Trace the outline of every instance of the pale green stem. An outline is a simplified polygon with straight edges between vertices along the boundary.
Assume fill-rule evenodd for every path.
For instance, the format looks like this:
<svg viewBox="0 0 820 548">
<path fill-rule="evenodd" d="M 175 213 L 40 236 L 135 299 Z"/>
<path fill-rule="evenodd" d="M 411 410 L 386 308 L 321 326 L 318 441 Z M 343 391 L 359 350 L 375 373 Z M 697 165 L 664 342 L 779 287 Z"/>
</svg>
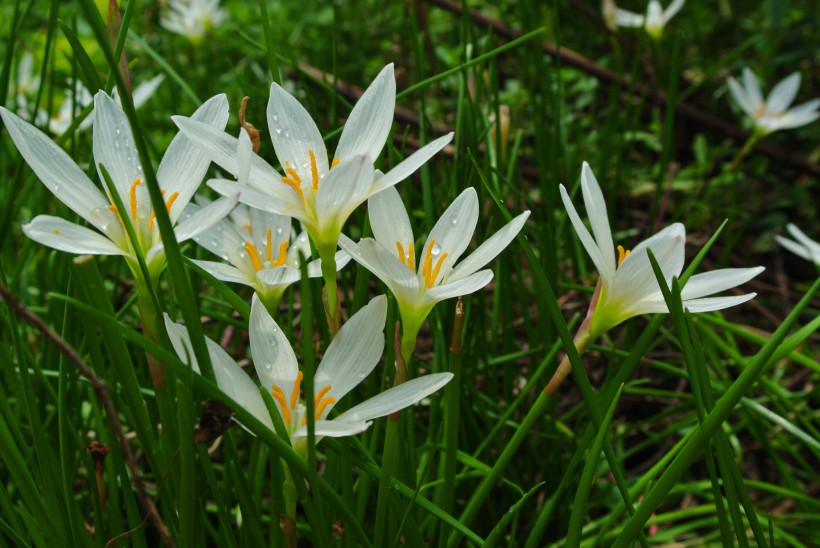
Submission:
<svg viewBox="0 0 820 548">
<path fill-rule="evenodd" d="M 743 159 L 747 156 L 754 146 L 764 135 L 759 130 L 755 129 L 742 147 L 735 156 L 727 169 L 729 171 L 735 171 Z"/>
<path fill-rule="evenodd" d="M 283 484 L 283 496 L 285 500 L 285 515 L 280 517 L 280 528 L 285 538 L 286 546 L 289 548 L 297 546 L 297 533 L 295 521 L 298 496 L 298 492 L 288 465 L 283 459 L 281 464 L 284 477 Z"/>
<path fill-rule="evenodd" d="M 337 267 L 335 259 L 335 246 L 331 248 L 318 248 L 319 255 L 321 260 L 321 269 L 325 285 L 326 308 L 329 329 L 332 337 L 339 329 L 339 314 L 337 298 Z"/>
</svg>

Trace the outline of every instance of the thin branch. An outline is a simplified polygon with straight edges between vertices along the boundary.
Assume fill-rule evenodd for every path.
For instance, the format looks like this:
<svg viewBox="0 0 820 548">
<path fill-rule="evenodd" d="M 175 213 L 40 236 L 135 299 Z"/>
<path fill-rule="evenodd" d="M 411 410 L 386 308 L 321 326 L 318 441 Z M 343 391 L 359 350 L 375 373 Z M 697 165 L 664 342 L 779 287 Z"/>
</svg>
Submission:
<svg viewBox="0 0 820 548">
<path fill-rule="evenodd" d="M 56 346 L 89 382 L 100 401 L 117 439 L 123 457 L 129 469 L 140 505 L 153 522 L 162 541 L 165 546 L 173 546 L 168 530 L 151 499 L 147 494 L 145 486 L 112 402 L 108 395 L 106 383 L 96 376 L 76 350 L 38 316 L 26 308 L 9 290 L 4 284 L 0 281 L 0 295 L 14 312 L 38 331 L 49 341 Z"/>
</svg>

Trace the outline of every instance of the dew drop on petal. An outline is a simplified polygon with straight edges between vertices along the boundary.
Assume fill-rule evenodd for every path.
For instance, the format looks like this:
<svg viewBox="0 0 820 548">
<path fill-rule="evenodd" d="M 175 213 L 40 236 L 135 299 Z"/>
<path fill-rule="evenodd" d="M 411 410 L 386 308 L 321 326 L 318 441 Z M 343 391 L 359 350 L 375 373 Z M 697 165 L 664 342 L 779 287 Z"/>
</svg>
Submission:
<svg viewBox="0 0 820 548">
<path fill-rule="evenodd" d="M 434 244 L 431 250 L 430 251 L 432 257 L 438 257 L 441 253 L 441 248 L 438 244 Z"/>
<path fill-rule="evenodd" d="M 138 220 L 144 220 L 148 217 L 149 213 L 148 208 L 142 204 L 138 204 L 136 208 L 136 215 Z"/>
<path fill-rule="evenodd" d="M 273 366 L 271 362 L 264 362 L 264 366 L 266 370 L 272 370 Z"/>
<path fill-rule="evenodd" d="M 277 235 L 281 235 L 283 232 L 283 231 L 282 227 L 277 227 L 275 231 Z"/>
<path fill-rule="evenodd" d="M 458 224 L 458 217 L 455 215 L 453 215 L 451 219 L 451 224 L 454 226 Z"/>
<path fill-rule="evenodd" d="M 218 245 L 218 241 L 215 239 L 211 239 L 209 243 L 210 243 L 210 245 L 215 247 L 216 246 Z"/>
<path fill-rule="evenodd" d="M 114 215 L 107 207 L 96 207 L 91 210 L 90 215 L 91 220 L 102 230 L 105 231 L 110 225 Z"/>
</svg>

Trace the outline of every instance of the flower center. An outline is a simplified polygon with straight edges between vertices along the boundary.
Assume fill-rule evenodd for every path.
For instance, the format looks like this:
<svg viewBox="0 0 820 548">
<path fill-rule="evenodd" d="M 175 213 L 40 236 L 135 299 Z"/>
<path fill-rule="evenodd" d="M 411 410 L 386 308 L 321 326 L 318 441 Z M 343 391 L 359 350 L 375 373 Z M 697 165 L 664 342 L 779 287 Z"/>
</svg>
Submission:
<svg viewBox="0 0 820 548">
<path fill-rule="evenodd" d="M 435 240 L 431 240 L 429 245 L 427 247 L 422 269 L 422 274 L 425 280 L 427 288 L 432 288 L 439 274 L 444 261 L 448 255 L 447 251 L 442 253 L 441 248 L 435 244 Z M 433 265 L 434 257 L 438 257 L 434 268 Z"/>
<path fill-rule="evenodd" d="M 140 178 L 136 178 L 133 182 L 129 190 L 129 206 L 131 218 L 133 223 L 138 223 L 140 210 L 139 211 L 137 200 L 137 188 L 142 182 Z M 111 203 L 107 208 L 115 213 L 124 229 L 125 227 L 121 214 L 113 200 L 113 196 L 109 196 Z M 178 197 L 179 192 L 173 192 L 165 202 L 166 210 L 169 214 L 174 202 Z M 148 224 L 148 229 L 153 229 L 155 216 L 155 212 L 152 210 L 149 217 Z M 160 190 L 161 194 L 165 196 L 167 190 Z"/>
<path fill-rule="evenodd" d="M 625 259 L 631 254 L 631 250 L 625 250 L 624 247 L 619 245 L 618 247 L 617 245 L 618 255 L 617 266 L 620 266 Z"/>
<path fill-rule="evenodd" d="M 295 409 L 297 404 L 300 391 L 300 387 L 303 376 L 303 372 L 299 371 L 296 378 L 292 392 L 290 396 L 290 401 L 288 401 L 281 387 L 277 385 L 272 385 L 272 396 L 277 402 L 281 411 L 282 417 L 286 427 L 290 426 L 292 418 L 291 410 Z"/>
<path fill-rule="evenodd" d="M 246 240 L 243 246 L 255 270 L 258 271 L 264 268 L 266 263 L 270 269 L 271 268 L 284 265 L 287 260 L 287 251 L 289 243 L 286 239 L 279 246 L 278 256 L 276 260 L 272 260 L 272 231 L 269 227 L 266 234 L 265 251 L 265 263 L 263 263 L 260 253 L 251 241 Z"/>
<path fill-rule="evenodd" d="M 331 397 L 324 397 L 331 389 L 331 385 L 327 385 L 317 393 L 314 399 L 314 420 L 320 420 L 322 414 L 326 408 L 336 402 L 335 398 Z M 301 424 L 303 427 L 307 422 L 307 418 L 303 417 Z"/>
<path fill-rule="evenodd" d="M 415 272 L 415 263 L 414 246 L 413 242 L 409 242 L 408 245 L 406 255 L 402 244 L 398 241 L 396 241 L 396 245 L 398 250 L 398 257 L 401 262 L 407 266 L 410 270 Z"/>
</svg>

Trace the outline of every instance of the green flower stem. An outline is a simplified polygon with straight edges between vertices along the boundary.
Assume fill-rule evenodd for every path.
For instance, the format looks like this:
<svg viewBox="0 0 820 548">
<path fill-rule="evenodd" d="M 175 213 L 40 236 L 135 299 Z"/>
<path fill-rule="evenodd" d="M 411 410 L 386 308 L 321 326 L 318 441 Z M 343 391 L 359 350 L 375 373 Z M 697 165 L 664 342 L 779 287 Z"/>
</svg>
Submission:
<svg viewBox="0 0 820 548">
<path fill-rule="evenodd" d="M 454 498 L 456 469 L 457 461 L 458 437 L 459 416 L 461 392 L 462 356 L 462 337 L 464 314 L 462 300 L 459 296 L 456 306 L 450 349 L 449 369 L 454 376 L 446 390 L 447 405 L 445 417 L 445 452 L 442 460 L 444 465 L 440 468 L 440 476 L 443 475 L 443 487 L 441 494 L 440 506 L 446 513 L 451 514 Z"/>
<path fill-rule="evenodd" d="M 335 245 L 331 248 L 326 247 L 322 248 L 317 246 L 318 251 L 321 261 L 321 268 L 322 274 L 325 284 L 324 293 L 328 325 L 332 337 L 340 329 L 340 310 L 338 309 L 337 290 L 337 267 L 335 259 Z"/>
<path fill-rule="evenodd" d="M 747 156 L 754 146 L 764 135 L 763 133 L 756 129 L 755 129 L 742 147 L 735 156 L 727 169 L 729 171 L 735 171 L 743 159 Z"/>
<path fill-rule="evenodd" d="M 395 466 L 399 429 L 400 411 L 388 416 L 385 433 L 385 440 L 379 484 L 374 537 L 374 546 L 378 547 L 386 545 L 385 530 L 387 515 L 387 507 L 389 503 L 389 486 Z M 397 386 L 407 381 L 407 367 L 415 349 L 417 330 L 415 333 L 405 332 L 401 335 L 400 348 L 396 353 L 396 371 L 393 386 Z"/>
</svg>

